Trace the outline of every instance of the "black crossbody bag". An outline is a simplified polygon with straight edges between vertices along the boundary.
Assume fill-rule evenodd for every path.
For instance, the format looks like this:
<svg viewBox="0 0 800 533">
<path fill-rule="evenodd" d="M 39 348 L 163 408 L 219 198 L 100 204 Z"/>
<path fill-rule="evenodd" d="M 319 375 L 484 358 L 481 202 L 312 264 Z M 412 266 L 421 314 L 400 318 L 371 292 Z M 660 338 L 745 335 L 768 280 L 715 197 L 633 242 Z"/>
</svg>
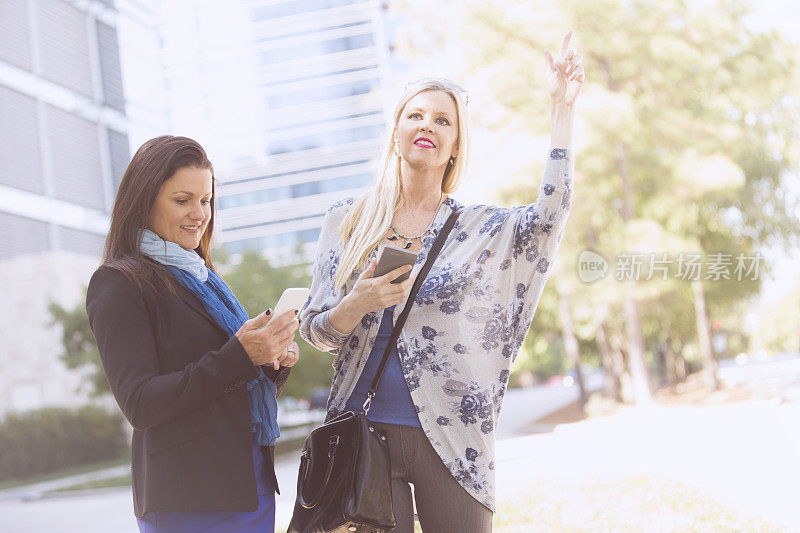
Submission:
<svg viewBox="0 0 800 533">
<path fill-rule="evenodd" d="M 287 533 L 391 532 L 397 525 L 392 506 L 391 481 L 391 467 L 386 434 L 375 429 L 366 416 L 379 385 L 387 363 L 418 292 L 461 212 L 457 210 L 450 215 L 433 244 L 427 258 L 412 287 L 405 307 L 396 322 L 377 372 L 368 392 L 362 412 L 347 411 L 312 431 L 303 446 L 297 484 L 297 495 L 292 518 Z"/>
</svg>

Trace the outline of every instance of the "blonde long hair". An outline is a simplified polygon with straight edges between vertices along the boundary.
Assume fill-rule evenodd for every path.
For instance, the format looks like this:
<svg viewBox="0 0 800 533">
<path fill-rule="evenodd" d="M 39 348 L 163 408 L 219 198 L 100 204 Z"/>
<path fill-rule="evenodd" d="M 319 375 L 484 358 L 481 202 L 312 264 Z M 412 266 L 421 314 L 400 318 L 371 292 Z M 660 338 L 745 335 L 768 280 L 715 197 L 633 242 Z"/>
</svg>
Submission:
<svg viewBox="0 0 800 533">
<path fill-rule="evenodd" d="M 445 169 L 441 187 L 443 193 L 448 194 L 455 191 L 466 171 L 469 153 L 468 122 L 466 93 L 463 88 L 448 80 L 436 78 L 427 78 L 409 84 L 394 111 L 394 127 L 383 152 L 384 156 L 383 170 L 365 193 L 356 200 L 338 228 L 343 248 L 335 281 L 335 288 L 341 289 L 357 268 L 364 268 L 369 255 L 382 241 L 384 236 L 390 228 L 394 213 L 403 203 L 401 184 L 401 158 L 394 153 L 394 134 L 402 112 L 408 101 L 418 94 L 425 91 L 443 91 L 450 95 L 456 104 L 458 123 L 457 156 L 454 163 L 448 163 Z"/>
</svg>

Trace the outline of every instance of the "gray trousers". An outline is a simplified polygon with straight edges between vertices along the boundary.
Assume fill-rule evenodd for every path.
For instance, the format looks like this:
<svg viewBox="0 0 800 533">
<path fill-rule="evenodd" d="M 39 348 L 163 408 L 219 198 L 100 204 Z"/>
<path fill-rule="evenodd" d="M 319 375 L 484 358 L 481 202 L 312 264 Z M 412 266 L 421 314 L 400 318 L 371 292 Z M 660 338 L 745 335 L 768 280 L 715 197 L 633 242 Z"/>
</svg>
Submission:
<svg viewBox="0 0 800 533">
<path fill-rule="evenodd" d="M 392 475 L 392 503 L 398 526 L 392 533 L 414 533 L 414 524 L 412 495 L 409 483 L 414 485 L 414 493 L 420 525 L 425 533 L 489 533 L 492 529 L 493 513 L 469 494 L 454 478 L 430 443 L 422 429 L 406 426 L 374 422 L 375 428 L 385 432 L 389 446 Z"/>
</svg>

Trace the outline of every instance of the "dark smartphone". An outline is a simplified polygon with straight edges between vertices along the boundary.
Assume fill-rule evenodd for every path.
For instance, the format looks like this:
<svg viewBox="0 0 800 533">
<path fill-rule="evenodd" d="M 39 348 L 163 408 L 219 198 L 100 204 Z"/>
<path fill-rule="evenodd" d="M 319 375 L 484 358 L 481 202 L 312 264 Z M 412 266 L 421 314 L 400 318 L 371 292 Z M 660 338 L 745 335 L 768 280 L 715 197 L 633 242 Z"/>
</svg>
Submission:
<svg viewBox="0 0 800 533">
<path fill-rule="evenodd" d="M 378 257 L 378 262 L 375 273 L 373 277 L 380 277 L 404 265 L 414 265 L 418 254 L 395 246 L 386 245 L 380 251 Z M 410 277 L 410 273 L 403 274 L 391 282 L 396 284 L 406 280 Z"/>
</svg>

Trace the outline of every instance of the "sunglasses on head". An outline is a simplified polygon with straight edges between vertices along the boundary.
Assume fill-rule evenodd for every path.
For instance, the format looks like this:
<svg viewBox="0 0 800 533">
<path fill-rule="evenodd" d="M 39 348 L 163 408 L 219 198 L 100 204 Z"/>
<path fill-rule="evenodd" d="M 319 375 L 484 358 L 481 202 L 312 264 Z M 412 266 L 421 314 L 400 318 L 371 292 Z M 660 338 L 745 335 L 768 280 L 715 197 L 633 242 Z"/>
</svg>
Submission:
<svg viewBox="0 0 800 533">
<path fill-rule="evenodd" d="M 464 98 L 465 104 L 468 104 L 468 95 L 467 90 L 460 85 L 446 78 L 429 77 L 425 77 L 413 81 L 406 84 L 406 91 L 413 86 L 427 82 L 435 82 L 440 84 L 451 90 L 455 93 L 460 95 Z"/>
</svg>

